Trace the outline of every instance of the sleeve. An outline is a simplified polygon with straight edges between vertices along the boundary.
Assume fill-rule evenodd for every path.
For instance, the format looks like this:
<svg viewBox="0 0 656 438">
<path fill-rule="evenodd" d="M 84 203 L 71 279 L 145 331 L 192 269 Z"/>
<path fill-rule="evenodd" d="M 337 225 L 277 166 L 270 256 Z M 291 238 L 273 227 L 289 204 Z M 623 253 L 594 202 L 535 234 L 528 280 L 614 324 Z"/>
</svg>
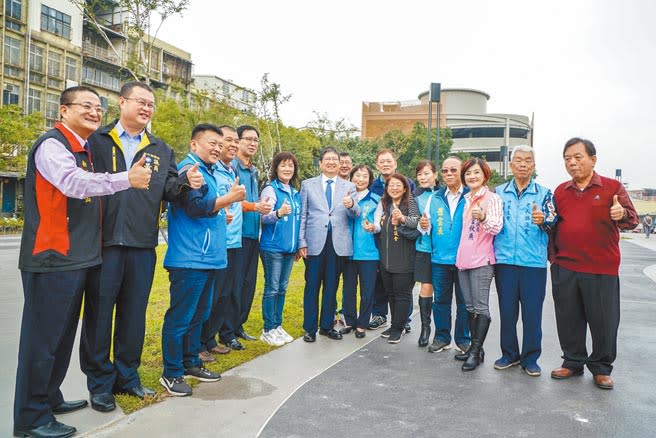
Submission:
<svg viewBox="0 0 656 438">
<path fill-rule="evenodd" d="M 170 202 L 175 202 L 180 195 L 185 191 L 190 189 L 185 171 L 178 173 L 175 157 L 175 152 L 169 147 L 170 153 L 169 166 L 167 170 L 167 175 L 164 188 L 164 200 Z"/>
<path fill-rule="evenodd" d="M 618 189 L 615 194 L 618 196 L 618 200 L 619 202 L 625 210 L 625 214 L 624 218 L 616 222 L 618 227 L 622 230 L 631 230 L 635 228 L 638 224 L 638 215 L 632 202 L 630 199 L 626 190 L 622 184 L 619 184 Z"/>
<path fill-rule="evenodd" d="M 410 240 L 415 240 L 422 234 L 417 230 L 418 214 L 418 210 L 416 202 L 414 196 L 410 196 L 408 204 L 408 213 L 406 216 L 406 223 L 397 227 L 399 234 L 406 238 Z"/>
<path fill-rule="evenodd" d="M 270 213 L 265 215 L 261 216 L 262 223 L 268 224 L 272 224 L 278 221 L 276 214 L 276 210 L 274 210 L 277 201 L 277 197 L 273 188 L 269 184 L 261 192 L 261 199 L 269 198 L 268 204 L 271 205 L 272 209 Z"/>
<path fill-rule="evenodd" d="M 501 231 L 503 224 L 503 202 L 497 194 L 490 192 L 490 197 L 487 203 L 487 207 L 485 213 L 485 219 L 481 224 L 484 231 L 495 236 Z"/>
<path fill-rule="evenodd" d="M 300 198 L 301 196 L 301 217 L 299 234 L 298 247 L 301 248 L 307 248 L 306 232 L 306 228 L 308 211 L 308 206 L 307 191 L 305 181 L 301 185 Z"/>
<path fill-rule="evenodd" d="M 181 206 L 187 215 L 192 218 L 207 217 L 216 216 L 217 212 L 214 211 L 216 201 L 216 197 L 207 198 L 208 188 L 207 183 L 198 189 L 193 189 L 183 192 L 178 198 L 177 205 Z"/>
<path fill-rule="evenodd" d="M 547 192 L 543 200 L 541 208 L 544 215 L 544 223 L 540 226 L 544 231 L 549 232 L 555 225 L 558 219 L 557 211 L 551 190 L 547 190 Z"/>
<path fill-rule="evenodd" d="M 381 229 L 381 222 L 383 215 L 383 206 L 382 202 L 379 202 L 374 213 L 374 226 L 375 228 L 374 233 L 379 233 Z"/>
<path fill-rule="evenodd" d="M 351 218 L 357 218 L 360 214 L 360 209 L 359 204 L 354 198 L 353 206 L 350 208 L 346 209 L 347 213 L 347 215 Z M 354 184 L 350 183 L 350 185 L 347 194 L 350 193 L 352 197 L 356 192 L 356 188 Z"/>
<path fill-rule="evenodd" d="M 59 141 L 51 137 L 45 140 L 37 149 L 35 153 L 35 164 L 38 171 L 44 178 L 66 196 L 71 198 L 82 199 L 89 197 L 108 195 L 130 188 L 127 171 L 114 174 L 106 173 L 93 173 L 78 167 L 74 155 Z"/>
</svg>

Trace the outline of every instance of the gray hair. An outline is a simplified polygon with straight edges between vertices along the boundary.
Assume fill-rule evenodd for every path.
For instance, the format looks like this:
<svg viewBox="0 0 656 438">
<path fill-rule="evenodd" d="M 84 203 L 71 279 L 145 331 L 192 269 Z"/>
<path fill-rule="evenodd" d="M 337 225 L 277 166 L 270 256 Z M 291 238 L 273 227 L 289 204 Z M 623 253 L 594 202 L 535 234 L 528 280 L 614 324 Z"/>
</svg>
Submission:
<svg viewBox="0 0 656 438">
<path fill-rule="evenodd" d="M 528 145 L 517 145 L 512 149 L 510 160 L 512 161 L 514 157 L 517 152 L 526 152 L 531 154 L 534 159 L 535 157 L 534 148 Z"/>
</svg>

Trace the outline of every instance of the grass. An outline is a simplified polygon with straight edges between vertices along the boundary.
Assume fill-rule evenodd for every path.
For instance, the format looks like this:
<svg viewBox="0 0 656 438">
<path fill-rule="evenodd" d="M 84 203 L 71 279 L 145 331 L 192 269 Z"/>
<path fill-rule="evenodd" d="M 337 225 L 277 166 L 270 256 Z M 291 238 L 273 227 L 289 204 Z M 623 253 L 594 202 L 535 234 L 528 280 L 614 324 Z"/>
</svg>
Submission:
<svg viewBox="0 0 656 438">
<path fill-rule="evenodd" d="M 146 316 L 146 332 L 141 364 L 139 371 L 142 383 L 146 387 L 156 390 L 159 394 L 154 399 L 143 401 L 135 397 L 127 395 L 118 395 L 116 399 L 118 404 L 127 414 L 159 401 L 168 395 L 158 381 L 162 373 L 161 332 L 164 315 L 169 305 L 169 286 L 168 273 L 161 265 L 166 249 L 166 245 L 160 245 L 157 249 L 158 261 Z M 283 325 L 290 335 L 296 338 L 302 336 L 303 308 L 304 266 L 303 262 L 295 262 L 291 275 L 287 292 L 283 320 Z M 204 365 L 209 369 L 216 372 L 223 372 L 277 348 L 258 340 L 256 341 L 243 341 L 246 348 L 241 351 L 232 351 L 226 355 L 214 355 L 217 361 Z M 263 324 L 261 313 L 261 306 L 263 283 L 263 271 L 260 263 L 258 271 L 258 277 L 256 291 L 251 312 L 244 329 L 249 333 L 257 338 L 261 332 Z M 193 386 L 198 383 L 195 379 L 189 379 L 189 383 Z"/>
</svg>

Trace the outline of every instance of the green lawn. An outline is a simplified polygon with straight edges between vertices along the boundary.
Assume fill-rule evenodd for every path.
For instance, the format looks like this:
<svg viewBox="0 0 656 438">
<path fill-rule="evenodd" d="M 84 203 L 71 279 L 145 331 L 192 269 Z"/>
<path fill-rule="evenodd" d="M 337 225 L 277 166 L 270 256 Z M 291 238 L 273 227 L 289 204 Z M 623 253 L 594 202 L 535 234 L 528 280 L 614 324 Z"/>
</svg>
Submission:
<svg viewBox="0 0 656 438">
<path fill-rule="evenodd" d="M 158 264 L 150 297 L 147 312 L 146 333 L 141 365 L 139 371 L 143 385 L 158 392 L 157 398 L 153 401 L 143 401 L 135 397 L 124 395 L 117 396 L 117 402 L 127 414 L 155 402 L 168 395 L 158 381 L 162 371 L 161 338 L 161 329 L 164 315 L 169 305 L 169 284 L 167 271 L 163 269 L 162 262 L 166 249 L 166 245 L 160 245 L 157 250 Z M 290 279 L 286 300 L 283 319 L 283 327 L 295 338 L 303 335 L 302 323 L 303 315 L 302 307 L 304 280 L 304 264 L 300 261 L 295 263 Z M 225 371 L 270 351 L 275 348 L 258 340 L 256 341 L 242 341 L 247 349 L 240 351 L 233 351 L 226 355 L 214 355 L 217 360 L 206 365 L 209 369 L 219 372 Z M 261 334 L 263 324 L 261 314 L 261 306 L 263 283 L 263 271 L 260 263 L 258 271 L 258 278 L 256 292 L 250 316 L 245 328 L 248 333 L 256 337 Z M 194 379 L 190 379 L 190 384 L 194 385 Z"/>
</svg>

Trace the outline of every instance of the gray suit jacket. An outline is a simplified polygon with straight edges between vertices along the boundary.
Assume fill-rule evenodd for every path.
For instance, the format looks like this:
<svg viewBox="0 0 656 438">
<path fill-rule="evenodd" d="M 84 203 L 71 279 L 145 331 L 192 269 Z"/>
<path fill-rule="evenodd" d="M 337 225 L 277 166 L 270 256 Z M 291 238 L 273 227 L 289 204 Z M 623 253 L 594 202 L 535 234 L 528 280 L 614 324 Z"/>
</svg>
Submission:
<svg viewBox="0 0 656 438">
<path fill-rule="evenodd" d="M 321 175 L 303 181 L 301 185 L 301 220 L 299 238 L 299 248 L 307 248 L 308 255 L 312 256 L 319 255 L 323 249 L 326 241 L 329 220 L 332 225 L 332 242 L 336 253 L 340 256 L 349 256 L 353 255 L 352 228 L 352 221 L 348 218 L 356 218 L 360 213 L 358 202 L 354 202 L 353 208 L 348 209 L 344 208 L 343 199 L 349 193 L 355 194 L 356 189 L 354 184 L 337 177 L 333 191 L 332 209 L 328 210 L 328 205 L 322 185 Z"/>
</svg>

